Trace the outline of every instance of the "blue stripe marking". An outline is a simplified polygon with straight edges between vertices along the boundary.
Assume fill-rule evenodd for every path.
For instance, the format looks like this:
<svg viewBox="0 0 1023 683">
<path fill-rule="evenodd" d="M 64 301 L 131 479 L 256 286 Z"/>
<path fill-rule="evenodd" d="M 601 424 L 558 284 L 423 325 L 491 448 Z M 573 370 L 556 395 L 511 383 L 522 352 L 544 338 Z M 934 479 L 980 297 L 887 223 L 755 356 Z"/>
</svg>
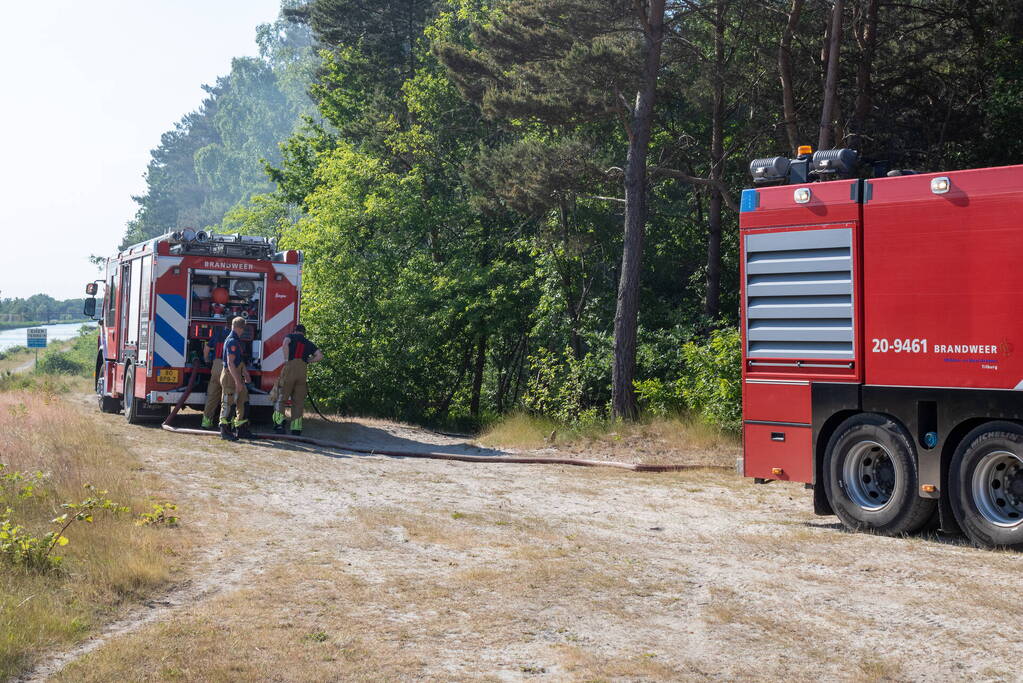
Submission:
<svg viewBox="0 0 1023 683">
<path fill-rule="evenodd" d="M 155 319 L 156 334 L 172 347 L 180 352 L 184 355 L 184 336 L 176 330 L 163 318 L 158 315 Z"/>
<path fill-rule="evenodd" d="M 186 313 L 186 302 L 184 297 L 180 295 L 159 295 L 162 300 L 169 305 L 184 318 Z"/>
<path fill-rule="evenodd" d="M 741 195 L 740 212 L 746 212 L 756 210 L 759 206 L 759 194 L 757 189 L 744 189 Z"/>
<path fill-rule="evenodd" d="M 163 357 L 158 354 L 154 353 L 154 367 L 170 367 L 170 365 Z"/>
</svg>

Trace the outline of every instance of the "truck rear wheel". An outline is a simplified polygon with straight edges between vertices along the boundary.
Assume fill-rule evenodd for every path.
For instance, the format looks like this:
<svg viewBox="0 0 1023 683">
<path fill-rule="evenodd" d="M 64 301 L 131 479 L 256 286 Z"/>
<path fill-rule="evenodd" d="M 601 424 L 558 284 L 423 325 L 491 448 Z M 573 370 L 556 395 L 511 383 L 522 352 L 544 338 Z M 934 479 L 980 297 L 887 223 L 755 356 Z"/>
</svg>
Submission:
<svg viewBox="0 0 1023 683">
<path fill-rule="evenodd" d="M 918 496 L 918 478 L 915 452 L 911 440 L 902 428 L 889 418 L 875 414 L 861 414 L 849 418 L 839 426 L 829 441 L 824 465 L 829 501 L 836 514 L 845 526 L 854 530 L 868 530 L 887 535 L 895 535 L 917 531 L 927 524 L 935 512 L 937 501 Z"/>
<path fill-rule="evenodd" d="M 977 547 L 989 548 L 1000 547 L 1023 551 L 1023 426 L 1007 422 L 991 422 L 975 429 L 966 436 L 958 447 L 950 465 L 949 478 L 950 503 L 960 527 Z"/>
</svg>

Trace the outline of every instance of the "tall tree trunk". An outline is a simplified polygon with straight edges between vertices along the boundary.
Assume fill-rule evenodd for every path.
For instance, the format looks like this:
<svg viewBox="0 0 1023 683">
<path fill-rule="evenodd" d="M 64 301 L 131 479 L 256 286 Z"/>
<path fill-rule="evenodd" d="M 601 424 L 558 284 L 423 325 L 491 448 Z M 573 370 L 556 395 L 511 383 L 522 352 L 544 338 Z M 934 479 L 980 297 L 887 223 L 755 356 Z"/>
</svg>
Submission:
<svg viewBox="0 0 1023 683">
<path fill-rule="evenodd" d="M 725 65 L 725 15 L 727 7 L 727 0 L 715 0 L 714 64 L 711 127 L 711 160 L 710 179 L 719 181 L 723 178 L 724 150 L 723 136 Z M 722 228 L 722 197 L 720 189 L 715 187 L 711 192 L 709 205 L 707 271 L 705 312 L 712 320 L 718 316 L 720 304 L 721 252 Z"/>
<path fill-rule="evenodd" d="M 791 0 L 786 26 L 783 30 L 778 52 L 779 77 L 781 82 L 782 90 L 784 123 L 790 147 L 790 153 L 794 156 L 800 143 L 794 92 L 794 81 L 791 48 L 792 40 L 799 22 L 805 0 Z"/>
<path fill-rule="evenodd" d="M 480 414 L 481 392 L 485 367 L 486 349 L 487 339 L 486 335 L 481 333 L 479 337 L 476 354 L 470 405 L 470 413 L 472 417 L 478 418 Z"/>
<path fill-rule="evenodd" d="M 858 149 L 862 146 L 862 134 L 865 128 L 867 119 L 873 106 L 872 77 L 872 66 L 876 48 L 879 5 L 879 0 L 866 0 L 866 6 L 862 27 L 857 36 L 860 52 L 856 76 L 856 96 L 852 124 L 852 134 L 849 146 Z"/>
<path fill-rule="evenodd" d="M 642 3 L 637 3 L 644 28 L 644 62 L 643 79 L 632 113 L 624 185 L 626 203 L 625 208 L 623 253 L 614 324 L 614 357 L 612 371 L 612 413 L 616 418 L 633 419 L 638 415 L 633 383 L 635 371 L 640 275 L 647 208 L 647 177 L 646 168 L 664 29 L 665 0 L 650 0 L 644 12 Z"/>
<path fill-rule="evenodd" d="M 842 35 L 843 0 L 834 0 L 827 43 L 827 52 L 826 75 L 818 145 L 818 149 L 830 149 L 835 143 L 835 122 L 837 106 L 837 89 L 841 39 Z"/>
</svg>

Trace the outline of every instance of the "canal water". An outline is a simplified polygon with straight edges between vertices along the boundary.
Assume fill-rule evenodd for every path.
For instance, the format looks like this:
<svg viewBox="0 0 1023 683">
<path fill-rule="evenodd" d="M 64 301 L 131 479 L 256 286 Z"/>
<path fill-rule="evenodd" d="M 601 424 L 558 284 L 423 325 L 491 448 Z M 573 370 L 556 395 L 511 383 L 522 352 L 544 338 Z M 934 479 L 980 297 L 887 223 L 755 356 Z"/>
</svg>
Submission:
<svg viewBox="0 0 1023 683">
<path fill-rule="evenodd" d="M 95 322 L 87 323 L 77 322 L 75 323 L 65 323 L 39 326 L 47 330 L 48 344 L 57 341 L 67 340 L 76 337 L 83 324 L 92 327 L 96 326 Z M 0 352 L 15 346 L 27 346 L 26 327 L 0 331 Z"/>
</svg>

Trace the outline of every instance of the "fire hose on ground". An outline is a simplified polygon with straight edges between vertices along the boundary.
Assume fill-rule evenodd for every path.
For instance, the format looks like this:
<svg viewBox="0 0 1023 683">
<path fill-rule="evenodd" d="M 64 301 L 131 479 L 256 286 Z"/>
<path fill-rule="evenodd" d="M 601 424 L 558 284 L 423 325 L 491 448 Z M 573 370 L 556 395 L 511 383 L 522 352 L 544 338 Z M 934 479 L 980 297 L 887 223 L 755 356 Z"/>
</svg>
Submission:
<svg viewBox="0 0 1023 683">
<path fill-rule="evenodd" d="M 710 470 L 732 470 L 725 466 L 709 464 L 646 464 L 546 456 L 528 457 L 503 455 L 499 456 L 466 455 L 423 451 L 397 451 L 375 448 L 357 447 L 347 444 L 302 436 L 255 433 L 252 438 L 260 440 L 294 442 L 363 454 L 406 458 L 429 459 L 481 463 L 565 465 L 584 467 L 606 467 L 641 472 L 674 472 L 705 469 Z M 162 429 L 175 433 L 208 436 L 219 436 L 218 432 L 200 429 L 174 427 L 172 423 L 192 392 L 197 376 L 198 363 L 195 363 L 188 384 L 162 425 Z"/>
</svg>

